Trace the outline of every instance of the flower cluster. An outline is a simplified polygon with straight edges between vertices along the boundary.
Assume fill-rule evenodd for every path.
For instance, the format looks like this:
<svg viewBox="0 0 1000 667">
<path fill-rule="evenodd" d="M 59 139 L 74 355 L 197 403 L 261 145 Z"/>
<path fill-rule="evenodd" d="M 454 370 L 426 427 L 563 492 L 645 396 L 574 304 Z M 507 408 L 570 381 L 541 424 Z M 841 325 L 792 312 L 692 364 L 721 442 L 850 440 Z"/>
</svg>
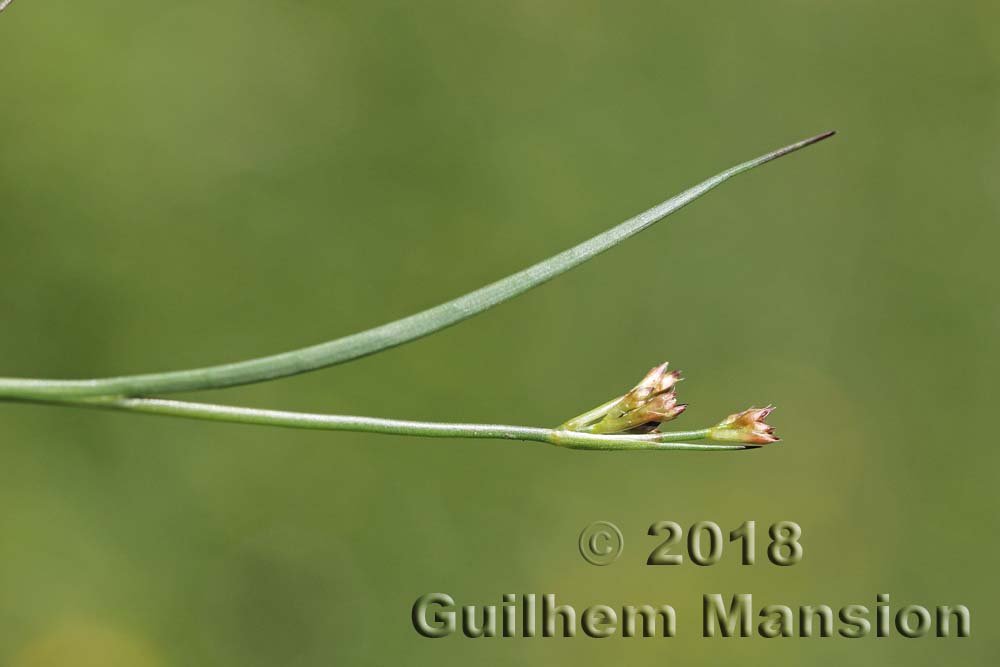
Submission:
<svg viewBox="0 0 1000 667">
<path fill-rule="evenodd" d="M 641 381 L 627 393 L 564 424 L 565 429 L 600 434 L 627 433 L 654 433 L 660 424 L 673 420 L 685 410 L 688 405 L 677 403 L 675 386 L 681 379 L 679 371 L 667 371 L 668 363 L 663 363 L 651 369 Z"/>
<path fill-rule="evenodd" d="M 562 425 L 559 429 L 596 434 L 638 434 L 659 433 L 659 427 L 664 423 L 671 421 L 685 411 L 688 405 L 677 402 L 676 387 L 681 378 L 680 371 L 667 371 L 669 364 L 665 362 L 651 369 L 638 384 L 625 394 L 572 419 Z M 773 405 L 762 408 L 753 408 L 731 415 L 715 426 L 701 431 L 687 433 L 693 438 L 705 438 L 719 441 L 761 445 L 777 441 L 773 427 L 764 422 L 774 409 Z"/>
<path fill-rule="evenodd" d="M 715 440 L 739 442 L 760 445 L 767 444 L 780 440 L 774 434 L 774 427 L 767 424 L 763 421 L 776 409 L 772 406 L 767 406 L 763 408 L 751 408 L 735 414 L 731 415 L 710 430 L 710 438 Z"/>
</svg>

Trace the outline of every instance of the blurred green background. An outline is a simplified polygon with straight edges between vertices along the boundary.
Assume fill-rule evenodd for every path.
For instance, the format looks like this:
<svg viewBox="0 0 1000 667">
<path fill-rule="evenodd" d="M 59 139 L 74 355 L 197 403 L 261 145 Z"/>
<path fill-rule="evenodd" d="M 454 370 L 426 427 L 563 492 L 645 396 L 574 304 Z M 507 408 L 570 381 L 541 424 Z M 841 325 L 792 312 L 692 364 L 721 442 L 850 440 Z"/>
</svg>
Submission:
<svg viewBox="0 0 1000 667">
<path fill-rule="evenodd" d="M 426 419 L 553 425 L 630 386 L 655 362 L 668 359 L 688 376 L 679 393 L 692 406 L 679 425 L 697 427 L 752 404 L 774 403 L 781 444 L 747 454 L 594 454 L 516 443 L 300 432 L 0 403 L 0 665 L 23 666 L 618 664 L 988 665 L 1000 659 L 997 638 L 995 380 L 999 371 L 996 247 L 1000 239 L 1000 5 L 994 2 L 388 2 L 86 2 L 17 0 L 0 17 L 0 376 L 79 377 L 175 369 L 263 355 L 351 333 L 451 298 L 555 253 L 736 162 L 829 128 L 838 137 L 740 178 L 610 253 L 513 302 L 430 338 L 328 371 L 199 397 L 253 406 Z M 499 603 L 501 593 L 552 593 L 573 604 L 671 603 L 681 619 L 677 639 L 423 640 L 409 624 L 415 597 L 434 590 L 467 603 Z M 972 639 L 702 639 L 699 632 L 702 593 L 754 592 L 756 604 L 874 604 L 876 593 L 891 592 L 894 605 L 963 603 L 972 609 Z M 738 566 L 735 548 L 716 567 L 647 568 L 650 522 L 716 520 L 727 532 L 744 520 L 800 522 L 806 556 L 796 567 Z M 579 530 L 598 518 L 615 521 L 625 533 L 625 554 L 611 567 L 593 568 L 576 553 Z"/>
</svg>

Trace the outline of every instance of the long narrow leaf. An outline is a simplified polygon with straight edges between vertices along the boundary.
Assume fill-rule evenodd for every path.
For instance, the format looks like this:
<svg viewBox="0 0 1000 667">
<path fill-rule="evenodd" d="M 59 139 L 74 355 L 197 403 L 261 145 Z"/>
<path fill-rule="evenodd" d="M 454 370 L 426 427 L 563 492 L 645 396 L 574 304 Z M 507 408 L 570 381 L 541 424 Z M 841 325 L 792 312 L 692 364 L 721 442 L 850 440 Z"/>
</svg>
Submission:
<svg viewBox="0 0 1000 667">
<path fill-rule="evenodd" d="M 450 301 L 396 321 L 372 329 L 320 344 L 270 356 L 210 367 L 162 373 L 82 380 L 0 379 L 0 398 L 38 398 L 105 396 L 140 396 L 236 386 L 299 374 L 339 364 L 384 350 L 429 335 L 515 297 L 581 264 L 627 239 L 698 198 L 730 178 L 831 136 L 832 131 L 793 144 L 733 167 L 588 240 L 519 272 Z"/>
</svg>

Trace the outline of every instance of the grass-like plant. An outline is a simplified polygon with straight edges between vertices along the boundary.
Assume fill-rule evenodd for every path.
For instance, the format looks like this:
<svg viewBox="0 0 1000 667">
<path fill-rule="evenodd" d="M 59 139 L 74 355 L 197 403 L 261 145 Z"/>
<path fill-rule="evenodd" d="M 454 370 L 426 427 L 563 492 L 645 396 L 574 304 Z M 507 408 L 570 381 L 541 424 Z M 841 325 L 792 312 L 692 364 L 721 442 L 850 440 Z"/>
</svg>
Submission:
<svg viewBox="0 0 1000 667">
<path fill-rule="evenodd" d="M 730 416 L 715 426 L 692 431 L 660 432 L 659 426 L 677 417 L 686 406 L 677 403 L 675 388 L 680 373 L 667 371 L 667 363 L 656 366 L 628 392 L 554 428 L 483 424 L 427 422 L 354 416 L 303 413 L 163 399 L 156 395 L 230 387 L 273 380 L 328 367 L 373 354 L 427 336 L 515 297 L 579 265 L 641 231 L 698 198 L 730 178 L 834 135 L 828 131 L 730 168 L 592 238 L 517 273 L 445 303 L 379 327 L 320 344 L 270 356 L 215 366 L 170 372 L 79 380 L 0 378 L 0 400 L 103 409 L 206 420 L 311 429 L 371 432 L 418 436 L 484 438 L 535 441 L 568 448 L 598 450 L 743 450 L 778 440 L 764 420 L 773 408 L 752 408 Z M 712 440 L 708 443 L 685 442 L 693 440 Z"/>
</svg>

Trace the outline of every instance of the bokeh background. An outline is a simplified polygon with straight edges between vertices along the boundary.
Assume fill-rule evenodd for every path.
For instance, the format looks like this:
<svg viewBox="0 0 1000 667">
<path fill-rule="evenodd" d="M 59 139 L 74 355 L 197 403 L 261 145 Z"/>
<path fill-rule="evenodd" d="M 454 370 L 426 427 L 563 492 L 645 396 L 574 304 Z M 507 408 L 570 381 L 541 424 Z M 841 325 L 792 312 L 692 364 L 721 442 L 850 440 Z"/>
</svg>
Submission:
<svg viewBox="0 0 1000 667">
<path fill-rule="evenodd" d="M 744 406 L 773 402 L 782 444 L 747 454 L 594 454 L 516 443 L 287 431 L 9 404 L 0 406 L 0 664 L 25 666 L 616 664 L 988 665 L 998 662 L 996 378 L 1000 372 L 997 248 L 1000 238 L 1000 6 L 993 2 L 546 2 L 474 3 L 16 0 L 0 17 L 0 375 L 81 377 L 184 368 L 263 355 L 348 334 L 446 300 L 557 252 L 736 162 L 830 128 L 838 137 L 740 178 L 618 248 L 522 298 L 425 340 L 327 371 L 199 397 L 252 406 L 414 418 L 552 425 L 624 389 L 660 359 L 686 371 L 684 426 L 702 426 Z M 410 626 L 410 607 L 418 594 L 447 591 L 462 603 L 498 603 L 503 592 L 550 592 L 575 605 L 668 602 L 678 609 L 681 636 L 671 640 L 427 640 Z M 754 592 L 756 604 L 874 604 L 876 593 L 891 592 L 894 604 L 966 603 L 974 614 L 972 639 L 704 639 L 699 636 L 701 594 Z M 733 548 L 717 567 L 647 568 L 650 522 L 795 522 L 804 529 L 805 558 L 796 567 L 739 566 Z M 626 536 L 625 554 L 611 567 L 593 568 L 576 553 L 579 530 L 598 518 L 616 521 Z"/>
</svg>

